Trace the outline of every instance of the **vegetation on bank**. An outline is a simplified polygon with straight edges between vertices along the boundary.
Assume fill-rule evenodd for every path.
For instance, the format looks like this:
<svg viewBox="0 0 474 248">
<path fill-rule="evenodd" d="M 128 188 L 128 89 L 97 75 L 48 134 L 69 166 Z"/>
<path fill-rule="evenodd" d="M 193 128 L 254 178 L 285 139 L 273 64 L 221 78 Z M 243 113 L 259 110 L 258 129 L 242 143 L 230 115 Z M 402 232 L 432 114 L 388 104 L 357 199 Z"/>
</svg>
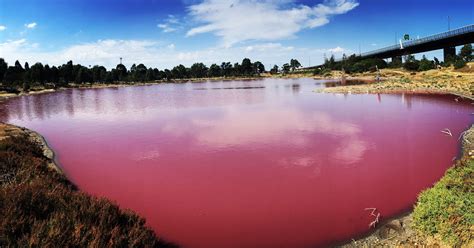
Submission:
<svg viewBox="0 0 474 248">
<path fill-rule="evenodd" d="M 431 188 L 422 192 L 419 196 L 413 213 L 414 227 L 422 233 L 426 235 L 437 237 L 447 244 L 454 247 L 466 246 L 467 247 L 474 244 L 474 153 L 472 141 L 474 141 L 474 129 L 472 128 L 466 132 L 465 141 L 465 146 L 471 146 L 465 148 L 465 153 L 464 158 L 458 161 L 455 166 L 447 170 L 443 178 Z"/>
<path fill-rule="evenodd" d="M 352 93 L 356 94 L 377 93 L 420 93 L 443 94 L 450 93 L 460 95 L 474 99 L 474 62 L 469 62 L 463 69 L 454 69 L 454 67 L 443 67 L 439 69 L 435 69 L 422 72 L 411 72 L 404 69 L 382 69 L 378 72 L 372 72 L 356 73 L 346 76 L 347 80 L 363 81 L 368 83 L 362 83 L 358 85 L 345 85 L 315 90 L 319 92 L 332 93 Z M 332 71 L 329 77 L 341 77 L 342 73 L 339 71 Z M 379 76 L 380 81 L 373 80 Z"/>
<path fill-rule="evenodd" d="M 458 162 L 455 166 L 449 169 L 441 180 L 435 184 L 435 186 L 421 193 L 414 211 L 414 226 L 423 233 L 429 235 L 438 235 L 442 240 L 448 244 L 456 247 L 473 241 L 474 237 L 473 233 L 474 223 L 474 160 L 464 160 Z"/>
<path fill-rule="evenodd" d="M 0 247 L 176 247 L 157 238 L 152 230 L 145 225 L 145 220 L 130 211 L 122 210 L 116 205 L 108 200 L 95 198 L 77 190 L 63 175 L 47 164 L 52 162 L 43 155 L 43 151 L 39 145 L 33 141 L 29 135 L 21 131 L 0 137 L 0 211 L 2 215 L 0 222 Z M 1 129 L 5 132 L 5 124 Z"/>
<path fill-rule="evenodd" d="M 365 72 L 369 71 L 374 72 L 378 69 L 391 68 L 403 68 L 409 71 L 425 71 L 441 67 L 448 67 L 453 65 L 455 69 L 459 69 L 465 66 L 466 64 L 474 59 L 472 45 L 470 44 L 465 44 L 457 55 L 453 57 L 448 57 L 447 61 L 440 62 L 435 56 L 433 60 L 428 60 L 424 55 L 421 60 L 417 60 L 413 55 L 406 55 L 403 62 L 403 59 L 392 61 L 388 63 L 383 59 L 377 58 L 366 58 L 364 59 L 354 54 L 348 57 L 344 53 L 342 60 L 338 61 L 332 56 L 328 59 L 326 58 L 323 67 L 317 68 L 313 71 L 314 75 L 322 75 L 326 74 L 332 70 L 343 70 L 348 74 Z"/>
</svg>

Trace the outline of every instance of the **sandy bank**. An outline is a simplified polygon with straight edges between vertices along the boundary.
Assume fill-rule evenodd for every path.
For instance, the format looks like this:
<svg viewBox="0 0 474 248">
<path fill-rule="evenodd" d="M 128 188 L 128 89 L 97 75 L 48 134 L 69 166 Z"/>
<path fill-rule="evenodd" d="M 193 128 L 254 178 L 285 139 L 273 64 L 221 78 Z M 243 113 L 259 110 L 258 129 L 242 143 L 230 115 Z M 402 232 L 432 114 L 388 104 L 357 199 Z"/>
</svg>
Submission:
<svg viewBox="0 0 474 248">
<path fill-rule="evenodd" d="M 377 93 L 395 93 L 438 94 L 444 94 L 448 93 L 472 99 L 474 99 L 474 62 L 467 65 L 466 68 L 456 70 L 449 68 L 436 69 L 423 72 L 411 72 L 401 69 L 384 69 L 380 71 L 381 82 L 347 86 L 341 86 L 316 90 L 316 92 L 329 93 L 350 93 L 354 94 Z M 377 73 L 366 72 L 368 73 L 360 73 L 351 75 L 348 79 L 358 80 L 356 79 L 364 80 L 375 79 Z M 332 72 L 337 76 L 341 72 Z"/>
</svg>

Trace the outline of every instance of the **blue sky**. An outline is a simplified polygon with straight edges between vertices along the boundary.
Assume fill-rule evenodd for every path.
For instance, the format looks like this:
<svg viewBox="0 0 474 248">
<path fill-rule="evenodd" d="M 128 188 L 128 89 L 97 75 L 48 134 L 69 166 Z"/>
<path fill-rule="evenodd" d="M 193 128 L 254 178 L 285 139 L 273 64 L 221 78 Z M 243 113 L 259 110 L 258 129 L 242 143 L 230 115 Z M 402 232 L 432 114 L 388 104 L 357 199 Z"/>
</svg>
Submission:
<svg viewBox="0 0 474 248">
<path fill-rule="evenodd" d="M 178 64 L 190 65 L 195 62 L 218 63 L 225 61 L 237 62 L 246 57 L 261 61 L 267 66 L 285 63 L 291 58 L 296 58 L 304 65 L 321 63 L 324 56 L 358 53 L 360 47 L 362 52 L 394 44 L 396 39 L 406 33 L 413 37 L 429 35 L 447 30 L 449 15 L 452 29 L 474 23 L 474 2 L 470 0 L 272 0 L 84 0 L 0 0 L 0 56 L 12 64 L 16 59 L 33 63 L 38 61 L 58 65 L 70 60 L 85 65 L 103 64 L 110 68 L 119 63 L 119 57 L 123 57 L 125 64 L 140 63 L 159 68 L 168 68 Z M 441 52 L 430 52 L 430 56 L 442 57 Z"/>
</svg>

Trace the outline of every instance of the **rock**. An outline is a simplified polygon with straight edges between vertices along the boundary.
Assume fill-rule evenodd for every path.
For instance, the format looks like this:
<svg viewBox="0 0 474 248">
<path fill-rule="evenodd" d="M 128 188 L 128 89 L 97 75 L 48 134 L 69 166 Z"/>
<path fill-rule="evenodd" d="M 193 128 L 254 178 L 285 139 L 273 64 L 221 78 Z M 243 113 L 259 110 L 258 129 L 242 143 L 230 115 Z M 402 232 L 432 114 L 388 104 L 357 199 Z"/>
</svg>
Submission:
<svg viewBox="0 0 474 248">
<path fill-rule="evenodd" d="M 404 231 L 404 229 L 400 220 L 396 219 L 385 224 L 381 227 L 380 228 L 378 232 L 378 236 L 382 239 L 385 239 L 402 234 Z"/>
</svg>

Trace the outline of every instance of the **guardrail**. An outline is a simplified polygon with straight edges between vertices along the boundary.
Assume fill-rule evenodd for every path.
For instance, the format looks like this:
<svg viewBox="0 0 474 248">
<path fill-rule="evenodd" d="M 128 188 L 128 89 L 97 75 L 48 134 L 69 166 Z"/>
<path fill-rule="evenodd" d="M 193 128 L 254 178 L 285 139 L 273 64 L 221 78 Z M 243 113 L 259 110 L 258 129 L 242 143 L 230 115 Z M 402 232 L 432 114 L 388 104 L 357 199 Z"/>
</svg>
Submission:
<svg viewBox="0 0 474 248">
<path fill-rule="evenodd" d="M 403 48 L 405 48 L 430 42 L 455 36 L 472 32 L 474 32 L 474 24 L 473 24 L 471 25 L 470 25 L 453 30 L 437 34 L 414 40 L 405 41 L 405 42 L 402 41 Z M 393 45 L 391 46 L 390 46 L 379 49 L 361 54 L 362 57 L 366 57 L 385 52 L 394 50 L 398 50 L 401 49 L 400 45 Z"/>
<path fill-rule="evenodd" d="M 449 31 L 436 34 L 425 37 L 419 39 L 406 41 L 402 42 L 403 48 L 405 48 L 430 42 L 442 39 L 453 37 L 459 35 L 470 33 L 474 33 L 474 23 L 460 28 Z M 385 52 L 397 50 L 401 50 L 400 44 L 396 45 L 393 45 L 360 54 L 361 57 L 368 57 Z M 343 58 L 338 58 L 340 59 L 335 59 L 335 62 L 341 62 Z M 315 67 L 317 66 L 312 66 Z M 311 68 L 313 67 L 308 67 Z"/>
</svg>

